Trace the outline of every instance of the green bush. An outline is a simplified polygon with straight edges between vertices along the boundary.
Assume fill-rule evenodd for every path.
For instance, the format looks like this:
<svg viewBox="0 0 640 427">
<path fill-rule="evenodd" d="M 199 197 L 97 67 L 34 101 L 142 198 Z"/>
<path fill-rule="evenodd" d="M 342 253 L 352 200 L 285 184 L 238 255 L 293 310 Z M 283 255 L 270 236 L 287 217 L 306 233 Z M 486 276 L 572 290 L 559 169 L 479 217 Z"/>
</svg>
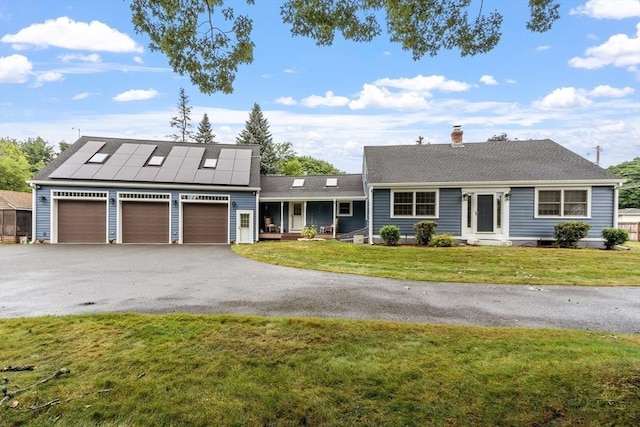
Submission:
<svg viewBox="0 0 640 427">
<path fill-rule="evenodd" d="M 445 233 L 443 234 L 438 234 L 433 236 L 431 241 L 431 245 L 435 247 L 450 247 L 454 246 L 455 242 L 455 238 L 451 234 Z"/>
<path fill-rule="evenodd" d="M 589 224 L 577 221 L 566 221 L 554 225 L 554 237 L 558 246 L 562 248 L 576 248 L 579 241 L 586 236 L 591 227 Z"/>
<path fill-rule="evenodd" d="M 421 221 L 414 224 L 413 225 L 416 234 L 415 235 L 416 240 L 419 245 L 429 245 L 434 234 L 436 228 L 438 224 L 433 221 Z"/>
<path fill-rule="evenodd" d="M 381 227 L 379 232 L 382 240 L 388 245 L 395 245 L 400 239 L 400 230 L 398 226 L 394 225 L 386 225 Z"/>
<path fill-rule="evenodd" d="M 612 249 L 614 246 L 623 244 L 629 239 L 629 235 L 627 230 L 619 228 L 607 227 L 602 230 L 602 235 L 605 240 L 604 244 L 605 244 L 606 249 Z"/>
</svg>

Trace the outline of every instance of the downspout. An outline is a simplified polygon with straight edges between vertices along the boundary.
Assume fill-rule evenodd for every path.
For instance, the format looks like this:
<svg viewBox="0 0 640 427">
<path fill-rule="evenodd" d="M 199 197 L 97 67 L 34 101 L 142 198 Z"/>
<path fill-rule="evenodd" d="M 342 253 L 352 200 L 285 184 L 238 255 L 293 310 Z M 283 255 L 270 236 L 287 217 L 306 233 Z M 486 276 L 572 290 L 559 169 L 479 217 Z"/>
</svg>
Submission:
<svg viewBox="0 0 640 427">
<path fill-rule="evenodd" d="M 368 223 L 369 233 L 369 244 L 373 245 L 374 244 L 373 239 L 373 188 L 369 187 L 368 213 L 368 218 L 369 225 Z"/>
<path fill-rule="evenodd" d="M 333 205 L 332 208 L 333 218 L 332 223 L 333 221 L 332 234 L 333 232 L 332 238 L 335 239 L 336 237 L 337 232 L 336 227 L 336 217 L 337 219 L 336 212 L 336 200 L 334 197 L 333 201 Z"/>
<path fill-rule="evenodd" d="M 259 241 L 259 223 L 260 219 L 259 200 L 259 195 L 260 191 L 259 190 L 255 192 L 255 210 L 256 214 L 254 218 L 254 223 L 253 238 L 252 236 L 253 243 L 255 243 Z"/>
<path fill-rule="evenodd" d="M 620 187 L 624 184 L 622 182 L 618 183 L 620 184 L 614 185 L 614 201 L 613 222 L 613 226 L 614 228 L 618 228 L 618 224 L 619 204 L 619 191 Z"/>
<path fill-rule="evenodd" d="M 36 239 L 36 224 L 37 196 L 36 191 L 38 186 L 35 184 L 31 183 L 29 184 L 32 189 L 32 229 L 31 236 L 32 238 L 30 243 L 35 243 Z"/>
</svg>

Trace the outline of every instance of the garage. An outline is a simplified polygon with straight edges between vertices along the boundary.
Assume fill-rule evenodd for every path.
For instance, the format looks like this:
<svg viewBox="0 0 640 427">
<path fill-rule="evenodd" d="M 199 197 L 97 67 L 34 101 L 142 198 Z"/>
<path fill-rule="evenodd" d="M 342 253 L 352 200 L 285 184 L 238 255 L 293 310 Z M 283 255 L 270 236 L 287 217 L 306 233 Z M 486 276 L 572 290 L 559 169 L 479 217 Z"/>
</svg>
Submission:
<svg viewBox="0 0 640 427">
<path fill-rule="evenodd" d="M 125 201 L 122 204 L 121 216 L 122 214 L 122 243 L 169 243 L 170 240 L 169 235 L 169 203 L 165 202 Z"/>
<path fill-rule="evenodd" d="M 217 203 L 184 203 L 182 212 L 183 218 L 182 239 L 184 243 L 227 243 L 228 235 L 228 205 Z"/>
<path fill-rule="evenodd" d="M 107 239 L 106 218 L 106 201 L 84 200 L 57 200 L 57 241 L 60 243 L 106 243 Z"/>
</svg>

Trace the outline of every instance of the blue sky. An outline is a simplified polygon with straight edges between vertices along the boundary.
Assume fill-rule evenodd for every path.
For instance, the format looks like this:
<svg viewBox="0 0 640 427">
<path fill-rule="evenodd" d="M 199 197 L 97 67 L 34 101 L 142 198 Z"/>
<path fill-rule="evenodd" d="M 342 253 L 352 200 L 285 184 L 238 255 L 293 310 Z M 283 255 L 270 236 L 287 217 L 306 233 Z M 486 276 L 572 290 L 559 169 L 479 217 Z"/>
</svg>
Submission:
<svg viewBox="0 0 640 427">
<path fill-rule="evenodd" d="M 601 147 L 600 164 L 605 167 L 640 156 L 640 0 L 561 0 L 561 18 L 547 34 L 530 33 L 525 27 L 528 16 L 527 1 L 483 0 L 483 11 L 498 9 L 504 15 L 503 36 L 499 46 L 488 54 L 462 58 L 457 51 L 448 51 L 416 61 L 384 34 L 371 43 L 357 44 L 337 39 L 332 47 L 317 47 L 311 39 L 290 36 L 289 28 L 280 21 L 278 0 L 260 0 L 248 8 L 254 21 L 255 62 L 239 67 L 233 94 L 202 95 L 189 79 L 173 72 L 163 54 L 148 50 L 148 38 L 133 31 L 128 0 L 0 0 L 0 136 L 21 140 L 40 136 L 56 147 L 59 141 L 75 142 L 79 134 L 147 139 L 165 139 L 175 131 L 168 124 L 176 113 L 179 89 L 183 87 L 190 100 L 194 130 L 206 111 L 220 143 L 234 143 L 255 101 L 261 106 L 276 142 L 291 142 L 296 153 L 325 160 L 347 172 L 360 172 L 363 145 L 414 144 L 419 135 L 428 143 L 449 143 L 452 125 L 462 125 L 465 142 L 480 142 L 505 131 L 513 140 L 548 138 L 595 162 L 597 145 Z M 479 7 L 480 1 L 472 1 L 471 13 Z"/>
</svg>

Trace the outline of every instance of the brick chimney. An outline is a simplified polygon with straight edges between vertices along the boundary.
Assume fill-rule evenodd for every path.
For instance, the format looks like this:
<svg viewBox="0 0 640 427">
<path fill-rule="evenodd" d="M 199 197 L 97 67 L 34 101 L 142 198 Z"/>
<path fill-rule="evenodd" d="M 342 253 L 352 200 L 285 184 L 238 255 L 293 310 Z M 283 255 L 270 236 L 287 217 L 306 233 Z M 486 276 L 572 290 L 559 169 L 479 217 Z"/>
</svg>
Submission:
<svg viewBox="0 0 640 427">
<path fill-rule="evenodd" d="M 461 129 L 461 125 L 453 125 L 453 130 L 451 134 L 451 143 L 454 147 L 458 146 L 462 147 L 463 145 L 463 132 Z"/>
</svg>

